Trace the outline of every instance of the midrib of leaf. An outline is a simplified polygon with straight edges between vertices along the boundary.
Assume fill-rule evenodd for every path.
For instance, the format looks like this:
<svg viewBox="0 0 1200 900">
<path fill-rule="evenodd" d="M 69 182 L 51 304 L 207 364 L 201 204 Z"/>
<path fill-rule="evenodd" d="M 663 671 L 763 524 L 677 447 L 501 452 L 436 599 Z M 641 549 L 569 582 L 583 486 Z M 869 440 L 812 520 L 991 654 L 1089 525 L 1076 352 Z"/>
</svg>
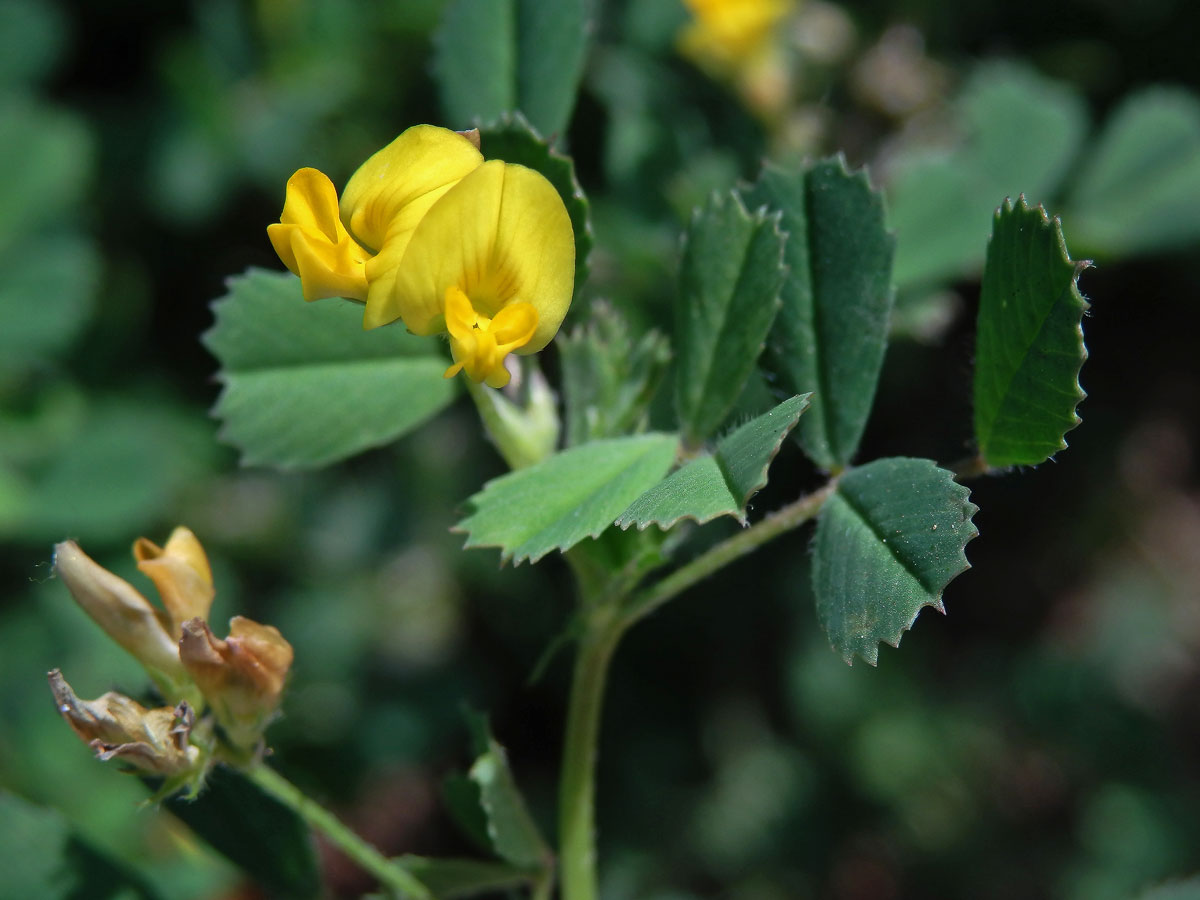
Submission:
<svg viewBox="0 0 1200 900">
<path fill-rule="evenodd" d="M 805 218 L 809 226 L 806 230 L 808 259 L 811 283 L 812 335 L 816 368 L 817 394 L 821 399 L 821 418 L 826 454 L 838 461 L 841 455 L 834 446 L 832 412 L 833 406 L 829 391 L 829 381 L 822 344 L 821 316 L 817 278 L 813 262 L 815 258 L 813 239 L 815 231 L 811 226 L 814 219 L 810 187 L 811 172 L 805 174 L 804 185 Z"/>
<path fill-rule="evenodd" d="M 220 378 L 226 378 L 248 374 L 275 374 L 292 371 L 296 369 L 315 370 L 334 368 L 359 367 L 381 365 L 392 365 L 400 363 L 414 363 L 440 359 L 432 355 L 414 356 L 398 355 L 390 357 L 376 357 L 339 360 L 324 360 L 317 362 L 300 362 L 293 364 L 278 364 L 267 366 L 233 369 L 218 374 Z"/>
<path fill-rule="evenodd" d="M 730 313 L 734 299 L 738 294 L 748 270 L 750 250 L 758 235 L 758 228 L 766 224 L 768 220 L 761 220 L 756 223 L 744 245 L 738 272 L 733 288 L 730 292 L 725 306 L 727 314 L 723 318 L 721 328 L 710 344 L 714 352 L 710 354 L 707 370 L 703 383 L 704 390 L 702 396 L 708 397 L 717 367 L 715 350 L 723 344 L 722 338 L 726 337 L 731 330 L 732 317 Z M 731 202 L 740 210 L 742 205 L 734 198 Z M 755 223 L 755 216 L 751 214 L 750 219 Z"/>
<path fill-rule="evenodd" d="M 914 580 L 918 582 L 928 593 L 936 595 L 940 592 L 940 588 L 932 587 L 916 572 L 910 567 L 910 563 L 899 554 L 894 544 L 888 542 L 886 537 L 874 524 L 859 505 L 854 501 L 842 490 L 838 490 L 836 494 L 876 538 L 879 543 L 886 547 L 889 553 Z"/>
</svg>

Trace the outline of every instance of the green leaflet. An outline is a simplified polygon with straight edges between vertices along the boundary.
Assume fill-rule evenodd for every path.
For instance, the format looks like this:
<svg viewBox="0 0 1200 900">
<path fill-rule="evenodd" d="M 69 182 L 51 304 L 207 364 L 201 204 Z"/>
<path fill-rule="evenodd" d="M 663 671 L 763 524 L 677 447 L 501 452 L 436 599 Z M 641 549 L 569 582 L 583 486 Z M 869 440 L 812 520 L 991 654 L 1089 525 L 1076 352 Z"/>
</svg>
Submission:
<svg viewBox="0 0 1200 900">
<path fill-rule="evenodd" d="M 698 446 L 724 422 L 752 372 L 779 306 L 779 294 L 784 282 L 783 249 L 784 237 L 778 229 L 779 215 L 762 210 L 749 214 L 737 194 L 714 194 L 706 206 L 696 212 L 688 228 L 675 306 L 676 404 L 686 445 Z"/>
<path fill-rule="evenodd" d="M 584 0 L 453 0 L 446 7 L 436 38 L 435 69 L 445 112 L 454 127 L 493 122 L 505 114 L 520 110 L 536 129 L 554 139 L 566 129 L 574 104 L 587 46 Z"/>
<path fill-rule="evenodd" d="M 1179 89 L 1153 88 L 1128 96 L 1112 114 L 1082 170 L 1071 197 L 1068 219 L 1075 243 L 1098 255 L 1113 255 L 1164 250 L 1200 239 L 1200 103 L 1192 93 Z"/>
<path fill-rule="evenodd" d="M 617 520 L 616 524 L 624 530 L 635 524 L 640 531 L 653 523 L 666 530 L 683 518 L 692 518 L 701 524 L 722 515 L 732 515 L 744 524 L 746 505 L 752 495 L 765 486 L 769 467 L 783 441 L 808 407 L 810 394 L 790 398 L 773 409 L 743 425 L 719 441 L 714 452 L 694 459 L 637 499 Z"/>
<path fill-rule="evenodd" d="M 290 274 L 253 269 L 230 281 L 230 292 L 213 305 L 217 324 L 203 336 L 205 345 L 220 360 L 223 390 L 213 413 L 224 422 L 220 437 L 242 450 L 244 464 L 304 469 L 325 465 L 398 438 L 449 404 L 457 392 L 456 382 L 442 378 L 446 365 L 436 341 L 413 337 L 397 326 L 363 331 L 360 306 L 335 299 L 306 303 L 300 294 L 299 280 Z"/>
<path fill-rule="evenodd" d="M 794 394 L 812 390 L 812 412 L 801 421 L 796 435 L 809 457 L 828 470 L 847 465 L 857 450 L 873 401 L 886 346 L 888 321 L 892 305 L 891 269 L 894 240 L 885 227 L 882 197 L 870 185 L 864 172 L 849 173 L 841 156 L 820 161 L 799 172 L 767 167 L 745 197 L 751 205 L 765 205 L 782 213 L 780 227 L 789 234 L 784 256 L 790 270 L 782 292 L 783 306 L 772 330 L 763 367 L 781 390 Z"/>
<path fill-rule="evenodd" d="M 434 858 L 411 855 L 406 855 L 392 861 L 414 876 L 440 900 L 450 900 L 509 889 L 519 888 L 530 883 L 538 873 L 503 862 L 448 858 Z"/>
<path fill-rule="evenodd" d="M 849 664 L 856 654 L 875 666 L 881 640 L 897 647 L 904 631 L 910 629 L 922 607 L 930 606 L 944 612 L 941 595 L 949 581 L 969 567 L 963 549 L 978 533 L 971 520 L 978 508 L 968 500 L 969 490 L 954 481 L 952 474 L 926 459 L 886 458 L 846 472 L 820 512 L 814 543 L 812 576 L 818 617 L 835 651 Z"/>
<path fill-rule="evenodd" d="M 1075 408 L 1085 396 L 1077 378 L 1087 355 L 1080 322 L 1088 305 L 1077 289 L 1078 274 L 1090 263 L 1070 260 L 1058 219 L 1051 220 L 1041 207 L 1029 207 L 1022 196 L 1015 205 L 1009 200 L 996 212 L 981 291 L 974 382 L 974 428 L 980 454 L 990 467 L 1039 464 L 1067 446 L 1063 434 L 1080 423 Z"/>
<path fill-rule="evenodd" d="M 642 435 L 596 441 L 560 452 L 542 462 L 492 480 L 468 501 L 471 511 L 455 528 L 468 535 L 465 547 L 499 547 L 504 559 L 536 561 L 553 550 L 566 550 L 587 537 L 596 538 L 642 493 L 661 480 L 674 460 L 678 444 L 674 434 L 652 433 Z"/>
<path fill-rule="evenodd" d="M 544 175 L 559 192 L 572 223 L 575 243 L 575 292 L 586 281 L 588 273 L 588 256 L 594 241 L 587 198 L 577 180 L 573 160 L 553 149 L 530 125 L 523 115 L 515 113 L 480 130 L 481 150 L 486 159 L 497 159 L 534 169 Z"/>
<path fill-rule="evenodd" d="M 532 818 L 511 771 L 504 748 L 490 736 L 487 750 L 477 758 L 469 773 L 469 777 L 479 788 L 481 805 L 486 815 L 488 836 L 496 853 L 507 862 L 526 869 L 547 869 L 552 863 L 553 855 Z"/>
</svg>

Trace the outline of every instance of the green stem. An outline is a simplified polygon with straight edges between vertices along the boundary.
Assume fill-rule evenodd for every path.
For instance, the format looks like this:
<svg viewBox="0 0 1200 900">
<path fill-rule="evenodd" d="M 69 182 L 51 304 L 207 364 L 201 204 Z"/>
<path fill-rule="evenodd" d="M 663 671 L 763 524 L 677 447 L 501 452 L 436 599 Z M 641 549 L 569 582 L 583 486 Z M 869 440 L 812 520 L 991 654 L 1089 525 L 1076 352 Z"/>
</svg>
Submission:
<svg viewBox="0 0 1200 900">
<path fill-rule="evenodd" d="M 800 498 L 718 544 L 666 577 L 630 598 L 624 606 L 622 622 L 626 627 L 645 617 L 682 592 L 740 557 L 751 552 L 776 537 L 799 526 L 816 515 L 837 485 L 836 477 L 818 491 Z"/>
<path fill-rule="evenodd" d="M 596 856 L 594 818 L 595 774 L 600 718 L 609 663 L 624 629 L 613 613 L 613 607 L 605 607 L 593 612 L 588 618 L 576 662 L 566 724 L 565 743 L 560 787 L 559 844 L 562 900 L 594 900 L 597 896 Z"/>
<path fill-rule="evenodd" d="M 262 789 L 291 809 L 364 870 L 376 877 L 383 886 L 396 893 L 398 897 L 410 900 L 434 900 L 432 893 L 412 875 L 392 863 L 376 849 L 362 839 L 328 811 L 309 798 L 296 787 L 272 769 L 261 763 L 245 771 L 247 775 Z"/>
</svg>

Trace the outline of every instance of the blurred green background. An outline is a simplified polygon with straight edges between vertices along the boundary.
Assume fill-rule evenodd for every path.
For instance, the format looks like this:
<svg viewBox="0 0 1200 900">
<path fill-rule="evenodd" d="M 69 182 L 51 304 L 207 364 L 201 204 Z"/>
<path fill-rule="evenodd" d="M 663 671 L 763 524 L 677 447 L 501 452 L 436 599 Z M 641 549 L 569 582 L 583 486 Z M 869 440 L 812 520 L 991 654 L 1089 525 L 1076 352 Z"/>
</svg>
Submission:
<svg viewBox="0 0 1200 900">
<path fill-rule="evenodd" d="M 770 116 L 751 111 L 737 86 L 700 70 L 674 49 L 686 12 L 675 0 L 599 3 L 581 94 L 563 145 L 592 201 L 596 249 L 572 319 L 585 320 L 590 301 L 608 297 L 640 325 L 667 330 L 680 227 L 709 190 L 755 175 L 760 158 L 843 152 L 887 189 L 899 242 L 896 333 L 861 456 L 914 455 L 950 463 L 968 452 L 973 308 L 991 209 L 1018 190 L 1060 215 L 1072 254 L 1097 260 L 1080 284 L 1091 302 L 1082 425 L 1053 464 L 972 483 L 982 537 L 967 548 L 974 568 L 949 587 L 946 618 L 927 612 L 899 651 L 884 650 L 878 669 L 847 667 L 830 652 L 813 615 L 803 531 L 736 565 L 637 628 L 616 659 L 601 743 L 599 821 L 605 900 L 1006 897 L 1115 900 L 1200 866 L 1200 488 L 1198 484 L 1200 152 L 1194 5 L 1178 1 L 804 3 L 787 26 L 787 98 Z M 214 623 L 238 612 L 278 626 L 298 651 L 284 717 L 270 732 L 279 768 L 389 852 L 469 853 L 438 802 L 442 777 L 470 763 L 463 704 L 487 711 L 541 822 L 550 830 L 569 665 L 561 653 L 533 685 L 528 676 L 571 612 L 571 580 L 559 560 L 500 570 L 495 551 L 462 552 L 450 529 L 465 498 L 503 469 L 465 400 L 397 444 L 314 474 L 241 469 L 211 418 L 216 363 L 198 342 L 227 277 L 253 265 L 279 269 L 264 235 L 296 167 L 316 165 L 341 184 L 367 155 L 415 122 L 468 127 L 442 118 L 430 64 L 439 0 L 359 4 L 329 0 L 207 0 L 191 3 L 0 1 L 0 584 L 0 788 L 58 811 L 89 845 L 134 867 L 164 899 L 262 896 L 169 815 L 140 807 L 141 783 L 95 761 L 57 717 L 43 675 L 58 665 L 82 696 L 146 689 L 141 671 L 78 610 L 49 570 L 51 544 L 67 537 L 136 584 L 129 544 L 186 522 L 209 549 L 219 587 Z M 808 462 L 788 446 L 754 507 L 765 512 L 817 482 Z M 346 862 L 324 853 L 330 893 L 354 897 L 371 886 Z M 700 542 L 733 527 L 710 523 Z"/>
</svg>

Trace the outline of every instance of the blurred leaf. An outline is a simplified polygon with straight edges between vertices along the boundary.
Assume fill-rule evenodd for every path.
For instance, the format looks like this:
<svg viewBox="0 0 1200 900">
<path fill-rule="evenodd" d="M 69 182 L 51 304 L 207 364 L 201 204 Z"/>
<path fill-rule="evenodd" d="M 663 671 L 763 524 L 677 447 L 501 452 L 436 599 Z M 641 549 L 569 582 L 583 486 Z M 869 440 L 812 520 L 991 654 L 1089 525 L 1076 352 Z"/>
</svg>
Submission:
<svg viewBox="0 0 1200 900">
<path fill-rule="evenodd" d="M 0 789 L 0 896 L 17 900 L 116 900 L 153 900 L 157 896 L 140 876 L 94 849 L 76 835 L 67 820 L 55 810 L 39 807 Z"/>
<path fill-rule="evenodd" d="M 593 244 L 593 234 L 589 216 L 589 202 L 577 180 L 573 159 L 556 151 L 534 130 L 519 112 L 480 130 L 481 149 L 486 159 L 498 159 L 532 168 L 546 177 L 560 194 L 572 223 L 575 241 L 575 293 L 587 279 L 589 254 Z"/>
<path fill-rule="evenodd" d="M 701 524 L 722 515 L 732 515 L 745 525 L 746 505 L 751 497 L 767 483 L 768 469 L 783 441 L 808 407 L 810 394 L 791 398 L 743 425 L 719 441 L 713 454 L 706 454 L 692 460 L 638 498 L 615 523 L 624 530 L 635 523 L 640 531 L 652 523 L 666 530 L 683 518 L 692 518 Z"/>
<path fill-rule="evenodd" d="M 1085 395 L 1077 378 L 1087 354 L 1080 321 L 1088 305 L 1077 289 L 1077 278 L 1088 263 L 1070 260 L 1058 218 L 1051 220 L 1042 207 L 1029 207 L 1022 196 L 1015 205 L 1009 200 L 996 212 L 981 291 L 977 333 L 974 387 L 974 426 L 980 454 L 990 466 L 1037 465 L 1067 446 L 1063 435 L 1081 421 L 1074 410 Z"/>
<path fill-rule="evenodd" d="M 230 281 L 230 292 L 214 304 L 216 323 L 202 340 L 221 363 L 223 390 L 213 413 L 224 422 L 220 437 L 242 450 L 244 464 L 296 468 L 317 467 L 390 442 L 428 419 L 453 400 L 458 385 L 442 377 L 447 362 L 437 354 L 438 342 L 409 335 L 399 326 L 363 331 L 360 306 L 334 299 L 307 304 L 294 275 L 253 269 Z"/>
<path fill-rule="evenodd" d="M 449 813 L 462 832 L 477 848 L 490 853 L 493 849 L 488 832 L 487 817 L 483 810 L 479 785 L 461 772 L 455 772 L 447 776 L 442 783 L 442 797 Z"/>
<path fill-rule="evenodd" d="M 978 534 L 971 520 L 978 508 L 967 499 L 970 490 L 954 481 L 952 474 L 926 459 L 887 458 L 847 471 L 821 511 L 815 536 L 812 575 L 818 617 L 835 651 L 850 665 L 856 653 L 873 666 L 877 663 L 879 641 L 898 646 L 904 631 L 911 628 L 920 610 L 927 605 L 944 612 L 941 596 L 946 585 L 969 566 L 962 548 Z"/>
<path fill-rule="evenodd" d="M 100 258 L 92 242 L 78 235 L 63 233 L 56 235 L 44 235 L 15 243 L 0 251 L 0 342 L 0 367 L 12 367 L 44 361 L 46 357 L 63 352 L 79 334 L 90 318 L 94 293 L 100 277 Z"/>
<path fill-rule="evenodd" d="M 1071 197 L 1070 221 L 1075 242 L 1098 254 L 1113 255 L 1163 250 L 1200 240 L 1200 103 L 1193 93 L 1178 89 L 1152 88 L 1129 96 L 1111 115 L 1093 153 L 1087 159 Z"/>
<path fill-rule="evenodd" d="M 37 80 L 51 70 L 60 56 L 66 31 L 64 17 L 57 5 L 40 0 L 5 0 L 0 6 L 0 86 L 9 86 Z"/>
<path fill-rule="evenodd" d="M 644 430 L 648 406 L 666 370 L 670 357 L 670 349 L 665 337 L 654 330 L 647 331 L 635 344 L 624 317 L 610 305 L 600 302 L 592 304 L 590 320 L 569 334 L 560 334 L 557 342 L 561 363 L 566 425 L 566 443 L 572 446 L 603 438 L 614 437 Z"/>
<path fill-rule="evenodd" d="M 321 894 L 321 880 L 313 845 L 307 826 L 292 810 L 264 792 L 243 774 L 225 766 L 218 766 L 211 773 L 201 794 L 193 801 L 178 797 L 166 801 L 165 806 L 216 850 L 270 891 L 288 898 L 311 898 Z"/>
<path fill-rule="evenodd" d="M 706 206 L 694 214 L 687 233 L 675 306 L 676 404 L 687 445 L 697 446 L 719 427 L 732 408 L 754 368 L 780 304 L 779 297 L 785 274 L 783 262 L 784 236 L 778 228 L 779 214 L 760 210 L 749 214 L 737 194 L 714 194 Z"/>
<path fill-rule="evenodd" d="M 80 200 L 90 172 L 92 146 L 90 136 L 82 120 L 73 115 L 23 97 L 0 97 L 0 134 L 21 138 L 0 141 L 0 170 L 6 174 L 0 185 L 0 249 L 34 230 L 61 217 L 65 211 Z"/>
<path fill-rule="evenodd" d="M 520 110 L 534 127 L 553 140 L 565 130 L 574 104 L 586 50 L 585 0 L 556 0 L 550 4 L 540 0 L 452 0 L 446 7 L 436 38 L 435 69 L 447 118 L 459 128 L 472 123 L 489 123 L 510 112 Z"/>
<path fill-rule="evenodd" d="M 587 443 L 559 453 L 538 464 L 491 480 L 468 501 L 471 512 L 454 529 L 468 535 L 465 547 L 500 547 L 502 559 L 537 561 L 553 550 L 566 550 L 586 537 L 596 538 L 641 494 L 660 481 L 674 460 L 678 444 L 674 434 L 652 433 Z"/>
<path fill-rule="evenodd" d="M 1200 900 L 1200 875 L 1161 884 L 1148 888 L 1137 895 L 1137 900 Z"/>
<path fill-rule="evenodd" d="M 506 863 L 465 859 L 434 858 L 406 855 L 393 861 L 416 877 L 438 897 L 444 900 L 473 896 L 481 893 L 520 887 L 529 883 L 538 874 Z"/>
<path fill-rule="evenodd" d="M 68 534 L 92 542 L 128 541 L 130 534 L 162 514 L 169 507 L 175 495 L 208 467 L 211 451 L 202 426 L 164 402 L 128 400 L 97 402 L 75 430 L 26 473 L 22 507 L 12 522 L 0 522 L 8 537 L 36 543 L 61 539 Z"/>
<path fill-rule="evenodd" d="M 477 758 L 468 775 L 479 787 L 481 804 L 487 816 L 488 835 L 497 854 L 509 863 L 526 868 L 547 869 L 553 864 L 553 856 L 531 816 L 509 766 L 505 750 L 494 738 L 490 738 L 488 750 Z"/>
<path fill-rule="evenodd" d="M 896 234 L 895 284 L 902 287 L 951 279 L 975 273 L 982 262 L 987 230 L 985 211 L 991 209 L 996 197 L 1025 195 L 1048 199 L 1062 181 L 1081 146 L 1087 127 L 1085 104 L 1076 92 L 1066 84 L 1045 78 L 1026 66 L 1008 63 L 982 65 L 964 88 L 955 110 L 957 127 L 964 137 L 957 147 L 939 150 L 914 148 L 894 164 L 897 172 L 888 189 L 889 222 Z"/>
<path fill-rule="evenodd" d="M 886 231 L 882 196 L 871 187 L 864 170 L 851 174 L 841 156 L 819 161 L 803 171 L 788 171 L 767 167 L 747 194 L 747 202 L 781 211 L 780 227 L 789 234 L 784 256 L 790 270 L 782 293 L 783 305 L 770 336 L 764 368 L 785 393 L 813 392 L 812 411 L 799 425 L 797 436 L 808 455 L 826 470 L 844 466 L 854 457 L 870 412 L 886 348 L 888 321 L 892 305 L 891 272 L 894 238 Z"/>
</svg>

